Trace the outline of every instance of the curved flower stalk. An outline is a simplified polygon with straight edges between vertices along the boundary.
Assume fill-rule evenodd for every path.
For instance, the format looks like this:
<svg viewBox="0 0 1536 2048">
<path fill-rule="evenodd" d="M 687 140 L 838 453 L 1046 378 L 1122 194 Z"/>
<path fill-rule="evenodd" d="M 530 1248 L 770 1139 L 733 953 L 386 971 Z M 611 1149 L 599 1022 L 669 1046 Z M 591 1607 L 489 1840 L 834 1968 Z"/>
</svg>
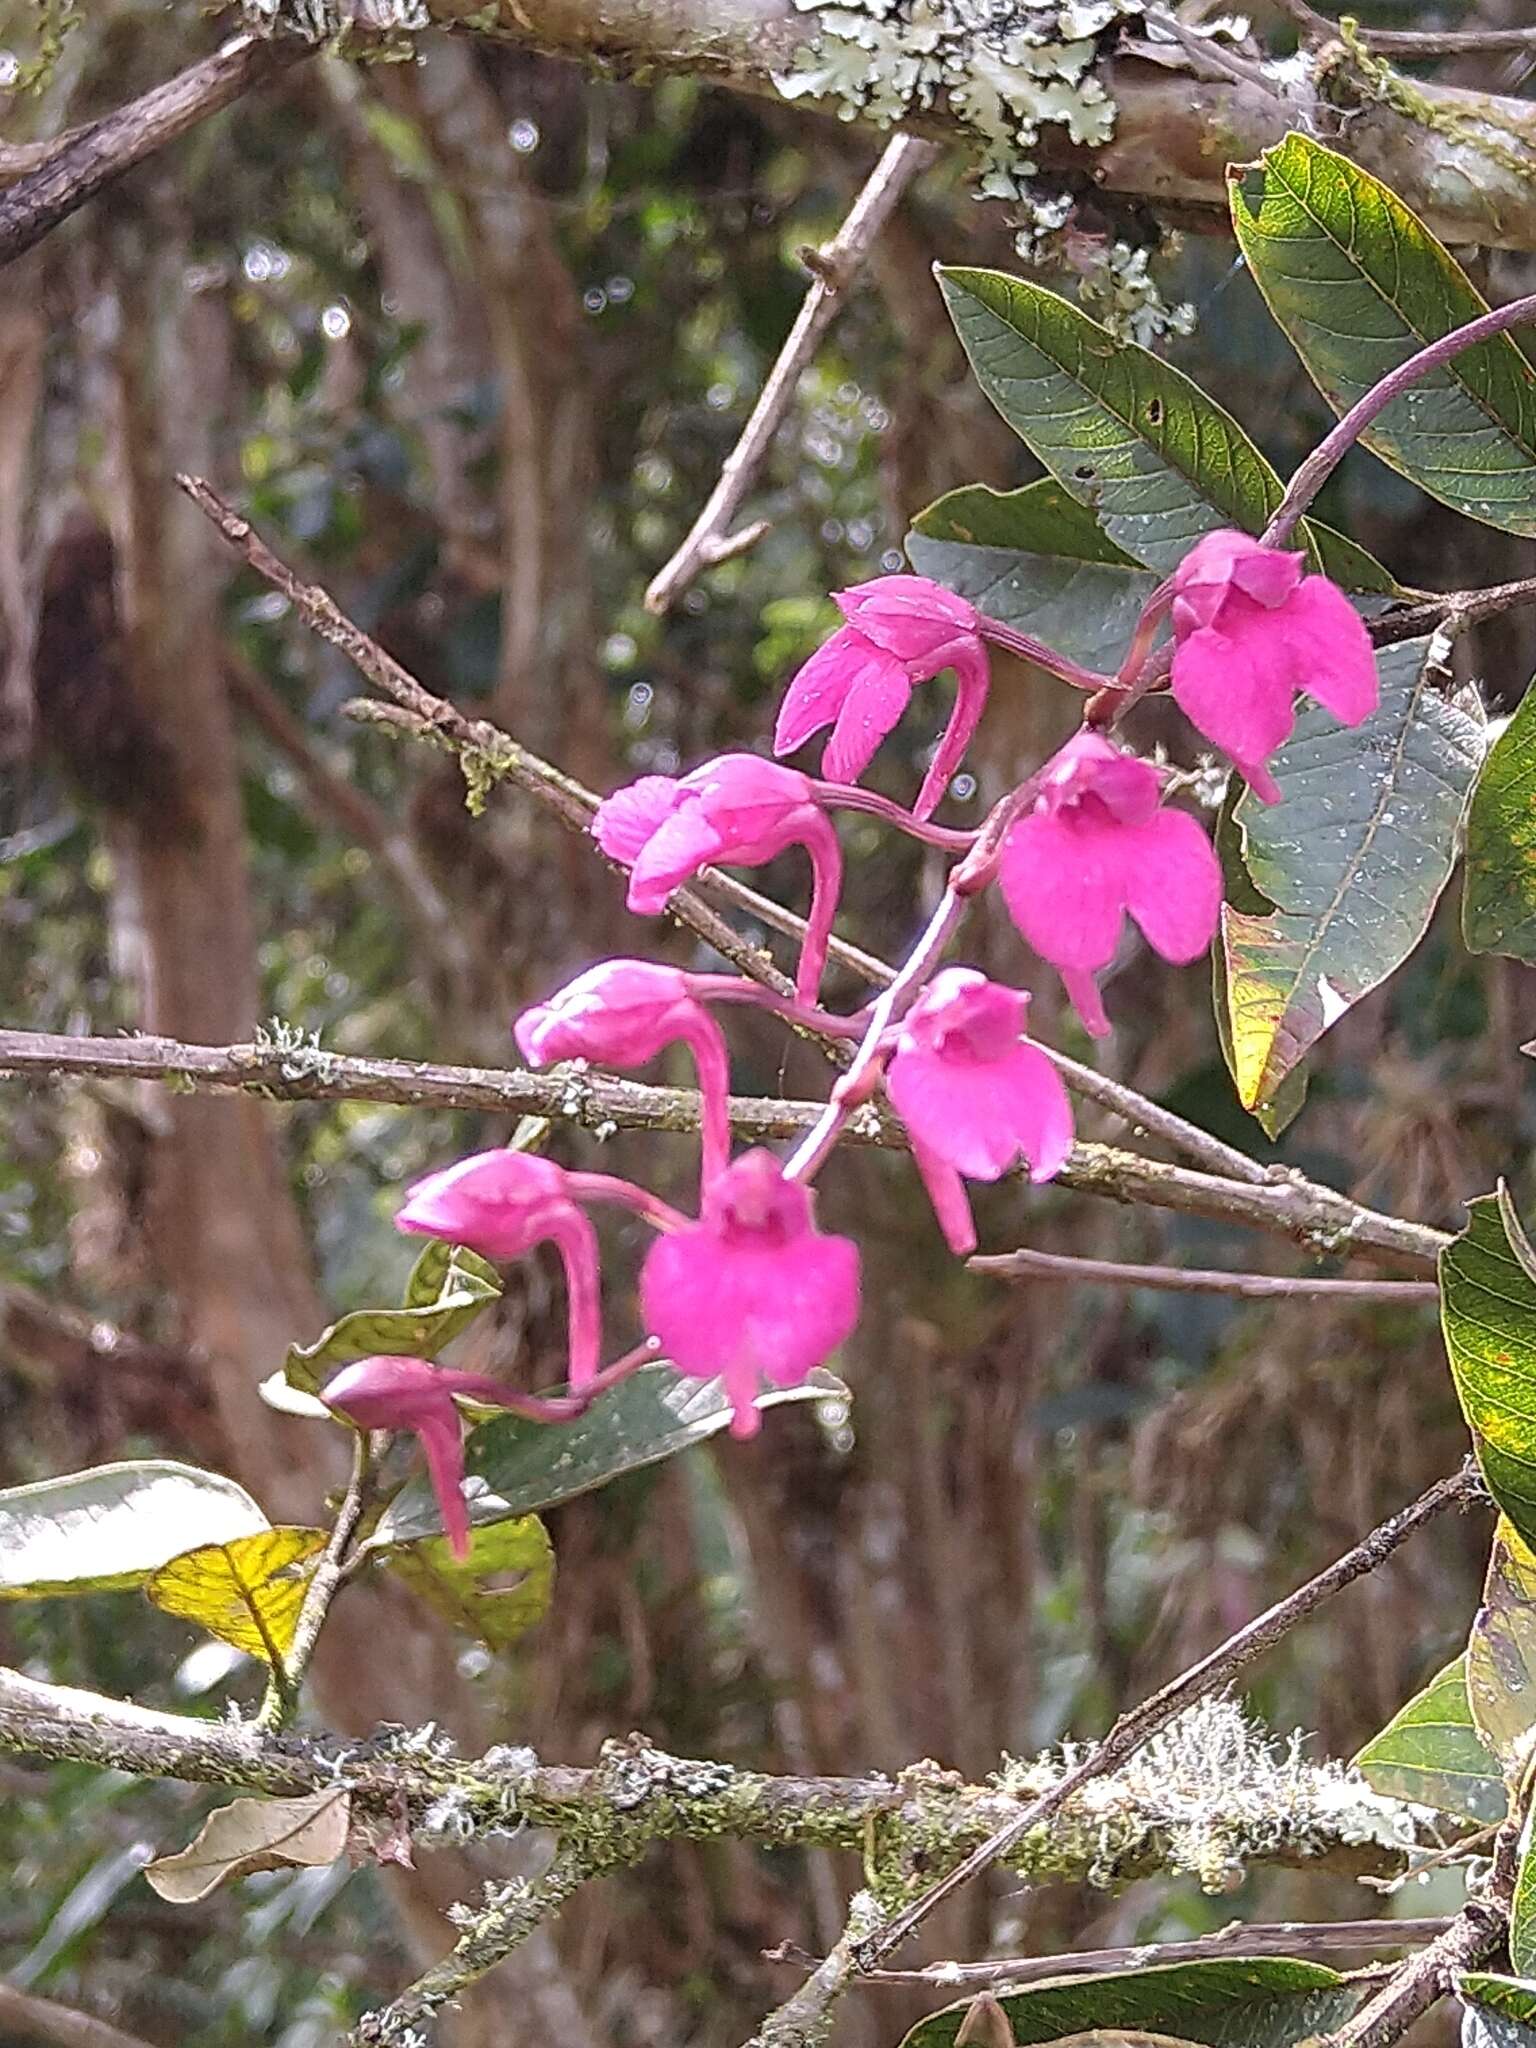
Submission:
<svg viewBox="0 0 1536 2048">
<path fill-rule="evenodd" d="M 594 1228 L 577 1203 L 578 1192 L 608 1192 L 606 1176 L 575 1177 L 544 1157 L 505 1149 L 475 1154 L 413 1184 L 395 1220 L 400 1230 L 460 1244 L 499 1264 L 525 1255 L 541 1242 L 552 1241 L 560 1254 L 567 1282 L 569 1330 L 569 1384 L 578 1392 L 592 1383 L 599 1371 L 601 1328 L 598 1249 Z M 600 1187 L 582 1189 L 582 1178 Z"/>
<path fill-rule="evenodd" d="M 738 1158 L 705 1192 L 699 1222 L 657 1240 L 646 1259 L 641 1278 L 641 1307 L 646 1324 L 676 1368 L 688 1377 L 722 1378 L 733 1407 L 732 1435 L 743 1438 L 757 1433 L 761 1421 L 754 1403 L 763 1380 L 781 1388 L 799 1384 L 847 1338 L 857 1322 L 860 1303 L 860 1256 L 852 1240 L 816 1232 L 809 1190 L 786 1179 L 779 1161 L 761 1148 Z"/>
<path fill-rule="evenodd" d="M 1191 815 L 1161 805 L 1161 780 L 1152 765 L 1125 754 L 1096 733 L 1084 731 L 1068 742 L 1041 772 L 1035 805 L 1011 826 L 1001 852 L 1000 883 L 1010 913 L 1027 943 L 1058 971 L 1090 1035 L 1104 1036 L 1110 1028 L 1094 976 L 1113 961 L 1128 912 L 1154 950 L 1171 963 L 1188 963 L 1207 949 L 1216 928 L 1221 896 L 1220 868 L 1204 830 Z"/>
<path fill-rule="evenodd" d="M 796 979 L 798 999 L 813 1003 L 819 989 L 842 880 L 842 857 L 835 830 L 818 802 L 814 784 L 802 774 L 751 754 L 722 755 L 680 779 L 650 775 L 617 791 L 599 806 L 591 830 L 605 853 L 630 869 L 628 908 L 642 915 L 660 914 L 672 892 L 710 863 L 753 866 L 772 860 L 792 845 L 803 845 L 811 861 L 814 888 Z"/>
<path fill-rule="evenodd" d="M 1357 725 L 1377 707 L 1379 687 L 1372 647 L 1365 625 L 1341 589 L 1324 576 L 1304 574 L 1305 555 L 1263 546 L 1241 532 L 1219 531 L 1205 535 L 1180 562 L 1166 588 L 1173 623 L 1172 694 L 1192 725 L 1227 754 L 1258 797 L 1267 804 L 1279 801 L 1280 792 L 1266 764 L 1293 729 L 1296 691 L 1306 691 L 1346 725 Z"/>
<path fill-rule="evenodd" d="M 997 984 L 972 968 L 949 968 L 937 974 L 902 1022 L 886 1073 L 886 1091 L 912 1137 L 915 1159 L 949 1247 L 960 1256 L 975 1250 L 976 1238 L 962 1177 L 995 1182 L 1022 1159 L 1036 1185 L 1054 1178 L 1071 1151 L 1074 1129 L 1070 1103 L 1057 1069 L 1025 1036 L 1029 999 L 1026 993 Z"/>
<path fill-rule="evenodd" d="M 614 959 L 598 963 L 547 999 L 523 1012 L 512 1027 L 518 1048 L 533 1067 L 577 1057 L 620 1069 L 643 1065 L 675 1041 L 685 1043 L 694 1057 L 701 1097 L 702 1182 L 705 1186 L 723 1170 L 729 1158 L 729 1063 L 724 1034 L 693 993 L 696 978 L 672 967 L 635 959 Z"/>
</svg>

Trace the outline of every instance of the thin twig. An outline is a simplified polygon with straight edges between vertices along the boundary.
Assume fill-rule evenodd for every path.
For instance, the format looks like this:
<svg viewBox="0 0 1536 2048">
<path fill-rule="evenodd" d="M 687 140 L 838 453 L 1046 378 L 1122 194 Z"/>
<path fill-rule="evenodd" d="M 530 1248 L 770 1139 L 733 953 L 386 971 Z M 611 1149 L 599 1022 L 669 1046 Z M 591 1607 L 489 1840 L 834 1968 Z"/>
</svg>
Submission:
<svg viewBox="0 0 1536 2048">
<path fill-rule="evenodd" d="M 477 1911 L 460 1908 L 462 1931 L 452 1950 L 386 2006 L 365 2015 L 348 2039 L 367 2048 L 418 2048 L 436 2015 L 508 1956 L 596 1872 L 599 1864 L 570 1845 L 561 1845 L 546 1870 L 532 1882 L 518 1879 L 487 1887 L 484 1906 Z"/>
<path fill-rule="evenodd" d="M 1053 1817 L 1083 1785 L 1117 1768 L 1155 1734 L 1193 1703 L 1224 1685 L 1338 1591 L 1379 1567 L 1414 1531 L 1453 1506 L 1461 1506 L 1481 1496 L 1483 1486 L 1470 1456 L 1457 1473 L 1440 1480 L 1301 1587 L 1262 1613 L 1193 1666 L 1117 1720 L 1100 1745 L 1041 1796 L 861 1945 L 860 1967 L 872 1968 L 897 1949 L 944 1900 L 1006 1855 L 1034 1829 Z"/>
<path fill-rule="evenodd" d="M 1367 623 L 1373 646 L 1391 645 L 1446 625 L 1465 626 L 1502 611 L 1536 604 L 1536 577 L 1478 589 L 1439 594 L 1420 603 L 1391 611 Z"/>
<path fill-rule="evenodd" d="M 272 1671 L 269 1687 L 258 1718 L 260 1727 L 275 1730 L 283 1728 L 297 1710 L 304 1680 L 333 1601 L 347 1577 L 353 1542 L 368 1506 L 370 1471 L 369 1433 L 354 1431 L 353 1458 L 347 1485 L 326 1545 L 307 1586 L 288 1653 Z"/>
<path fill-rule="evenodd" d="M 525 1114 L 567 1121 L 605 1136 L 620 1128 L 693 1134 L 699 1127 L 700 1103 L 696 1090 L 657 1087 L 570 1068 L 539 1073 L 337 1055 L 322 1048 L 285 1049 L 273 1043 L 215 1047 L 156 1037 L 109 1039 L 0 1030 L 0 1076 L 72 1077 L 105 1076 L 162 1081 L 173 1087 L 230 1090 L 288 1101 L 374 1101 L 396 1105 Z M 1282 1235 L 1313 1251 L 1375 1253 L 1432 1274 L 1448 1234 L 1371 1210 L 1290 1170 L 1244 1182 L 1199 1172 L 1097 1143 L 1077 1144 L 1058 1178 L 1063 1186 L 1120 1201 L 1208 1217 Z M 824 1113 L 821 1102 L 733 1096 L 728 1105 L 732 1129 L 751 1143 L 797 1138 Z M 902 1150 L 908 1141 L 897 1119 L 867 1104 L 848 1124 L 852 1142 Z"/>
<path fill-rule="evenodd" d="M 751 548 L 767 529 L 764 521 L 733 533 L 736 518 L 806 369 L 873 243 L 913 179 L 938 156 L 935 144 L 898 134 L 887 145 L 834 239 L 814 254 L 813 280 L 788 336 L 737 443 L 726 458 L 714 488 L 681 546 L 651 581 L 644 598 L 646 610 L 663 615 L 702 570 Z"/>
<path fill-rule="evenodd" d="M 1374 52 L 1418 57 L 1512 51 L 1536 51 L 1536 28 L 1489 28 L 1446 30 L 1397 30 L 1357 25 L 1353 32 L 1361 45 Z M 1302 0 L 1274 0 L 1274 4 L 1309 36 L 1320 41 L 1339 38 L 1339 24 Z"/>
<path fill-rule="evenodd" d="M 911 1970 L 877 1970 L 866 1972 L 860 1981 L 872 1985 L 921 1985 L 963 1991 L 976 1988 L 999 1989 L 1072 1976 L 1144 1969 L 1229 1956 L 1304 1958 L 1318 1954 L 1413 1947 L 1434 1940 L 1452 1925 L 1448 1916 L 1395 1920 L 1386 1917 L 1321 1924 L 1235 1922 L 1211 1934 L 1186 1940 L 1056 1954 L 1001 1958 L 978 1962 L 947 1961 Z M 808 1963 L 816 1960 L 786 1945 L 784 1951 L 768 1951 L 768 1960 Z"/>
<path fill-rule="evenodd" d="M 1451 1988 L 1457 1975 L 1487 1957 L 1502 1941 L 1507 1925 L 1507 1912 L 1490 1901 L 1473 1899 L 1462 1908 L 1442 1935 L 1396 1970 L 1387 1983 L 1335 2032 L 1320 2038 L 1327 2048 L 1389 2048 Z"/>
<path fill-rule="evenodd" d="M 826 2035 L 833 2007 L 857 1974 L 855 1955 L 861 1916 L 855 1907 L 839 1940 L 824 1959 L 816 1960 L 805 1982 L 787 1999 L 766 2016 L 745 2048 L 814 2048 Z"/>
<path fill-rule="evenodd" d="M 1374 384 L 1345 414 L 1295 470 L 1275 511 L 1259 540 L 1270 548 L 1283 546 L 1305 511 L 1344 456 L 1388 405 L 1424 376 L 1474 346 L 1499 337 L 1515 327 L 1536 320 L 1536 294 L 1530 294 L 1490 310 L 1419 349 Z"/>
<path fill-rule="evenodd" d="M 179 474 L 177 483 L 253 570 L 287 598 L 307 626 L 343 654 L 397 706 L 459 754 L 467 779 L 478 774 L 488 783 L 505 776 L 577 829 L 586 831 L 599 800 L 580 783 L 528 751 L 490 722 L 469 718 L 425 688 L 376 641 L 347 617 L 322 587 L 305 582 L 266 545 L 254 528 L 202 479 Z M 690 888 L 674 891 L 668 909 L 689 929 L 738 967 L 782 994 L 793 994 L 792 984 Z"/>
<path fill-rule="evenodd" d="M 0 267 L 16 259 L 107 185 L 249 91 L 275 78 L 315 49 L 299 37 L 265 38 L 240 34 L 210 56 L 101 119 L 67 133 L 32 169 L 0 189 Z"/>
<path fill-rule="evenodd" d="M 969 1269 L 1000 1278 L 1111 1285 L 1165 1291 L 1230 1295 L 1252 1299 L 1319 1297 L 1330 1300 L 1353 1299 L 1397 1303 L 1438 1301 L 1439 1289 L 1436 1282 L 1277 1275 L 1116 1262 L 1021 1247 L 1007 1254 L 970 1257 Z"/>
</svg>

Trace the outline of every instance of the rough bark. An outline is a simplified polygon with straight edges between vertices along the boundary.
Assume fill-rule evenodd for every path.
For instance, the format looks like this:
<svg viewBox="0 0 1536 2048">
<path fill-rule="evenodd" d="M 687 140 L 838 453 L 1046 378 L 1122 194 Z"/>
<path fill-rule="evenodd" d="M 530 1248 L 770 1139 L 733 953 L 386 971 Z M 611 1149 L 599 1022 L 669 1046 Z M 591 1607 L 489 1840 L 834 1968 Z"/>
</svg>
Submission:
<svg viewBox="0 0 1536 2048">
<path fill-rule="evenodd" d="M 1415 80 L 1421 113 L 1410 114 L 1352 87 L 1347 75 L 1315 57 L 1257 64 L 1249 77 L 1196 78 L 1186 69 L 1119 55 L 1100 66 L 1099 74 L 1119 110 L 1114 137 L 1103 148 L 1087 151 L 1043 140 L 1041 154 L 1055 164 L 1086 172 L 1108 191 L 1226 216 L 1224 166 L 1252 158 L 1294 127 L 1328 138 L 1386 181 L 1448 242 L 1536 249 L 1536 182 L 1521 155 L 1536 146 L 1536 110 L 1529 102 Z M 795 0 L 501 0 L 493 17 L 477 0 L 430 0 L 433 17 L 621 73 L 694 72 L 746 91 L 774 94 L 773 73 L 786 70 L 810 33 L 811 21 Z M 927 132 L 954 135 L 955 124 L 940 110 L 922 124 Z"/>
</svg>

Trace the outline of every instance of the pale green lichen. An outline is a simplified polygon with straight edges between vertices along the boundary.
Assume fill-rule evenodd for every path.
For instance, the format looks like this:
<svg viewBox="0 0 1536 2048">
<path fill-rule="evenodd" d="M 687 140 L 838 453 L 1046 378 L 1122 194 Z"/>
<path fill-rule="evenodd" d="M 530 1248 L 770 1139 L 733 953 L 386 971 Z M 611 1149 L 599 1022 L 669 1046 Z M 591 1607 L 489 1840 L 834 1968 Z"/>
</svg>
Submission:
<svg viewBox="0 0 1536 2048">
<path fill-rule="evenodd" d="M 431 25 L 426 0 L 240 0 L 241 10 L 250 25 L 265 35 L 284 28 L 317 43 L 343 42 L 354 30 L 387 38 L 413 34 Z"/>
<path fill-rule="evenodd" d="M 795 0 L 806 17 L 806 41 L 774 83 L 786 97 L 829 100 L 840 116 L 886 126 L 941 110 L 957 121 L 977 152 L 979 196 L 1015 201 L 1022 209 L 1014 241 L 1020 260 L 1035 270 L 1074 275 L 1082 303 L 1117 337 L 1147 345 L 1191 331 L 1193 307 L 1166 303 L 1150 271 L 1150 249 L 1114 234 L 1084 234 L 1077 225 L 1074 194 L 1041 179 L 1035 154 L 1044 128 L 1058 126 L 1074 144 L 1099 148 L 1113 135 L 1116 107 L 1095 65 L 1108 31 L 1128 24 L 1144 30 L 1142 0 L 892 0 Z M 1226 17 L 1199 33 L 1227 35 L 1245 26 Z"/>
<path fill-rule="evenodd" d="M 807 41 L 774 84 L 785 97 L 830 99 L 841 116 L 886 125 L 944 106 L 972 137 L 981 160 L 980 190 L 989 197 L 1023 198 L 1037 169 L 1033 153 L 1043 126 L 1060 125 L 1074 143 L 1095 147 L 1110 139 L 1115 105 L 1092 68 L 1099 34 L 1116 22 L 1141 19 L 1144 0 L 1051 0 L 1051 4 L 1018 5 L 1016 0 L 853 0 L 833 5 L 795 0 L 806 16 Z"/>
</svg>

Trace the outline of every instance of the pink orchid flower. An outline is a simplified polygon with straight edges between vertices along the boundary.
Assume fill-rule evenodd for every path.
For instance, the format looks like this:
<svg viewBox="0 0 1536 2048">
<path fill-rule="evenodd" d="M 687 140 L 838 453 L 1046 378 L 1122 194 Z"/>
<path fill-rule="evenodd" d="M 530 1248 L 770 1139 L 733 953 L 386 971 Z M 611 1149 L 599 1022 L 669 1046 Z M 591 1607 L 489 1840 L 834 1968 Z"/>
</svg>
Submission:
<svg viewBox="0 0 1536 2048">
<path fill-rule="evenodd" d="M 598 1374 L 601 1334 L 598 1246 L 593 1227 L 576 1202 L 580 1180 L 542 1156 L 503 1149 L 472 1155 L 413 1184 L 396 1218 L 398 1229 L 464 1246 L 499 1264 L 523 1256 L 544 1240 L 554 1242 L 563 1262 L 567 1285 L 569 1329 L 569 1385 L 579 1392 Z"/>
<path fill-rule="evenodd" d="M 1042 770 L 1035 804 L 1010 827 L 1001 857 L 1000 882 L 1011 915 L 1027 943 L 1057 970 L 1090 1035 L 1104 1036 L 1110 1028 L 1094 976 L 1115 957 L 1127 911 L 1155 951 L 1171 963 L 1184 964 L 1206 951 L 1215 929 L 1222 897 L 1220 868 L 1205 833 L 1192 815 L 1160 806 L 1161 780 L 1152 765 L 1123 753 L 1095 732 L 1076 734 Z"/>
<path fill-rule="evenodd" d="M 729 1157 L 728 1054 L 721 1029 L 693 993 L 693 979 L 678 968 L 636 959 L 613 959 L 595 965 L 544 1002 L 527 1009 L 514 1024 L 514 1038 L 524 1057 L 535 1067 L 577 1057 L 621 1069 L 643 1065 L 674 1041 L 685 1042 L 694 1057 L 702 1103 L 703 1179 L 706 1184 L 723 1169 Z"/>
<path fill-rule="evenodd" d="M 1053 1179 L 1070 1153 L 1075 1127 L 1062 1079 L 1044 1054 L 1024 1038 L 1029 999 L 1025 993 L 991 981 L 976 970 L 955 967 L 939 973 L 904 1018 L 886 1074 L 886 1089 L 913 1140 L 915 1158 L 950 1249 L 963 1256 L 976 1248 L 976 1237 L 961 1175 L 989 1182 L 1001 1178 L 1023 1156 L 1035 1184 Z"/>
<path fill-rule="evenodd" d="M 980 615 L 965 599 L 922 576 L 899 574 L 879 578 L 833 595 L 847 622 L 801 667 L 789 686 L 775 727 L 774 752 L 783 757 L 829 724 L 833 728 L 820 764 L 827 778 L 856 783 L 883 740 L 899 722 L 915 687 L 951 667 L 958 681 L 952 713 L 914 805 L 915 818 L 926 821 L 938 805 L 976 730 L 988 696 L 989 668 Z"/>
<path fill-rule="evenodd" d="M 1228 755 L 1260 800 L 1277 803 L 1281 793 L 1265 764 L 1293 730 L 1295 691 L 1304 689 L 1346 725 L 1357 725 L 1377 707 L 1379 686 L 1368 630 L 1342 590 L 1324 575 L 1304 575 L 1304 555 L 1266 547 L 1237 531 L 1216 531 L 1201 538 L 1178 565 L 1171 580 L 1174 645 L 1171 686 L 1173 696 L 1195 727 Z"/>
<path fill-rule="evenodd" d="M 816 1232 L 808 1190 L 785 1179 L 779 1161 L 757 1148 L 736 1159 L 705 1193 L 700 1221 L 655 1242 L 641 1271 L 640 1300 L 645 1323 L 677 1370 L 688 1377 L 722 1378 L 733 1407 L 732 1435 L 748 1438 L 760 1427 L 755 1399 L 763 1379 L 780 1388 L 798 1385 L 850 1334 L 859 1316 L 861 1259 L 853 1241 Z"/>
<path fill-rule="evenodd" d="M 841 853 L 835 830 L 819 803 L 809 777 L 754 755 L 739 753 L 718 757 L 680 779 L 649 775 L 615 792 L 600 805 L 591 827 L 603 851 L 631 870 L 627 906 L 639 915 L 658 915 L 673 891 L 710 863 L 753 866 L 772 860 L 794 843 L 804 846 L 811 860 L 813 883 L 811 907 L 797 975 L 797 994 L 802 1002 L 816 999 L 842 878 Z"/>
<path fill-rule="evenodd" d="M 488 1405 L 500 1405 L 508 1390 L 495 1380 L 480 1375 L 440 1368 L 420 1358 L 401 1356 L 371 1356 L 345 1366 L 326 1385 L 320 1398 L 341 1417 L 361 1430 L 412 1430 L 421 1443 L 441 1517 L 454 1557 L 462 1561 L 470 1551 L 470 1520 L 462 1490 L 464 1463 L 462 1424 L 454 1396 L 463 1396 Z"/>
</svg>

